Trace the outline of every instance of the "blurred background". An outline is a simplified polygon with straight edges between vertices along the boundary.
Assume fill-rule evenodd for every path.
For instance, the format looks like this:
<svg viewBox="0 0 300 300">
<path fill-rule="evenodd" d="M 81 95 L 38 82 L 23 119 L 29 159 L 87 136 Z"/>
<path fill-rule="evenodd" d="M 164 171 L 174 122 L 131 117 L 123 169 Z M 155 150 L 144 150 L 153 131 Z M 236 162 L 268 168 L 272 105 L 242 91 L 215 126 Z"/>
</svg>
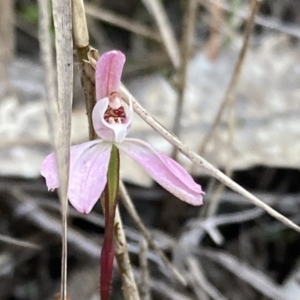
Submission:
<svg viewBox="0 0 300 300">
<path fill-rule="evenodd" d="M 128 89 L 149 112 L 168 129 L 173 131 L 193 150 L 230 176 L 238 183 L 296 223 L 300 223 L 300 25 L 300 0 L 265 0 L 261 3 L 246 51 L 246 57 L 239 64 L 242 70 L 234 82 L 230 97 L 226 97 L 246 37 L 252 0 L 193 0 L 195 10 L 189 10 L 190 0 L 127 0 L 90 0 L 85 2 L 91 45 L 101 52 L 117 48 L 128 56 L 122 80 Z M 125 157 L 122 164 L 122 175 L 141 218 L 151 232 L 157 244 L 188 281 L 186 288 L 179 283 L 151 248 L 147 250 L 149 283 L 141 283 L 140 244 L 144 238 L 121 203 L 120 208 L 125 225 L 131 259 L 138 283 L 150 291 L 141 299 L 200 300 L 218 299 L 243 300 L 283 299 L 300 300 L 300 235 L 272 218 L 239 195 L 225 188 L 183 157 L 175 154 L 179 161 L 190 171 L 206 192 L 203 207 L 195 208 L 179 201 L 153 182 L 148 175 Z M 56 192 L 49 193 L 39 171 L 42 160 L 51 150 L 45 113 L 45 75 L 40 60 L 38 34 L 38 6 L 35 0 L 0 0 L 0 300 L 23 300 L 52 299 L 60 287 L 60 262 L 61 238 L 60 207 Z M 98 300 L 99 257 L 104 230 L 104 222 L 101 205 L 97 204 L 91 215 L 83 216 L 70 207 L 69 226 L 69 293 L 72 300 Z M 72 128 L 72 140 L 75 144 L 88 140 L 88 127 L 76 53 L 74 51 L 75 71 Z M 136 115 L 130 135 L 144 138 L 162 152 L 175 155 L 172 147 Z M 119 272 L 116 268 L 113 276 L 112 299 L 123 299 Z M 221 118 L 216 117 L 221 108 L 223 112 Z"/>
</svg>

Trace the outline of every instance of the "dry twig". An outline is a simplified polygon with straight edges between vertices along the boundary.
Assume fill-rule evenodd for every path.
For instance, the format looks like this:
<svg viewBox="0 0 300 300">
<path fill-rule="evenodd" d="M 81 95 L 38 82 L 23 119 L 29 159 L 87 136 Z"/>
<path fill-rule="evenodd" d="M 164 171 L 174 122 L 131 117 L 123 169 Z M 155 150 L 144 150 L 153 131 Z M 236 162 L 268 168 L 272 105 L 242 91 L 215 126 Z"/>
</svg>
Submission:
<svg viewBox="0 0 300 300">
<path fill-rule="evenodd" d="M 208 47 L 208 55 L 210 59 L 211 60 L 215 60 L 218 56 L 221 44 L 220 27 L 222 19 L 222 11 L 220 8 L 219 4 L 220 0 L 215 0 L 217 1 L 212 2 L 210 6 L 211 14 L 210 35 L 210 37 Z"/>
<path fill-rule="evenodd" d="M 186 8 L 183 22 L 183 26 L 181 46 L 181 62 L 180 67 L 178 70 L 178 83 L 177 87 L 178 95 L 178 99 L 176 104 L 176 108 L 173 127 L 173 133 L 178 136 L 179 136 L 181 125 L 181 121 L 183 110 L 183 106 L 185 93 L 187 82 L 187 77 L 188 65 L 190 58 L 194 33 L 194 30 L 197 12 L 198 3 L 197 0 L 188 0 L 186 4 Z M 178 153 L 176 148 L 174 148 L 173 158 L 176 158 Z"/>
<path fill-rule="evenodd" d="M 9 71 L 9 66 L 12 62 L 14 58 L 15 43 L 14 26 L 14 5 L 13 1 L 5 1 L 1 0 L 0 3 L 0 38 L 1 42 L 0 53 L 0 97 L 1 101 L 4 97 L 10 96 L 11 90 L 8 73 Z"/>
<path fill-rule="evenodd" d="M 240 262 L 232 256 L 223 252 L 211 250 L 202 250 L 198 252 L 200 256 L 207 258 L 221 265 L 227 269 L 241 279 L 245 281 L 257 290 L 267 297 L 271 299 L 278 300 L 286 299 L 283 291 L 265 275 L 248 265 L 244 263 Z"/>
<path fill-rule="evenodd" d="M 176 268 L 172 265 L 168 259 L 164 254 L 157 246 L 151 234 L 143 223 L 136 210 L 132 202 L 122 181 L 120 181 L 120 192 L 123 203 L 128 212 L 139 229 L 144 236 L 149 245 L 154 249 L 157 254 L 166 266 L 168 268 L 169 268 L 176 277 L 182 284 L 186 285 L 186 281 Z"/>
<path fill-rule="evenodd" d="M 290 23 L 283 23 L 279 20 L 274 18 L 275 17 L 267 17 L 262 15 L 258 15 L 256 18 L 255 23 L 264 27 L 278 31 L 289 35 L 295 37 L 299 39 L 300 37 L 300 29 L 299 25 L 294 24 Z M 216 3 L 216 5 L 219 5 L 221 9 L 226 10 L 224 11 L 232 12 L 232 10 L 230 6 L 227 1 L 221 1 L 217 3 L 216 2 L 216 0 L 205 0 L 206 2 L 213 3 L 211 2 Z M 247 13 L 244 9 L 239 9 L 235 14 L 235 16 L 242 19 L 246 19 L 248 18 Z M 204 1 L 202 0 L 197 0 L 200 1 Z"/>
<path fill-rule="evenodd" d="M 269 206 L 235 182 L 203 158 L 192 151 L 185 145 L 174 135 L 166 129 L 158 122 L 142 107 L 128 90 L 122 85 L 122 91 L 124 100 L 128 101 L 129 97 L 131 99 L 134 111 L 157 132 L 173 145 L 177 147 L 179 151 L 183 154 L 199 167 L 201 167 L 209 174 L 218 180 L 231 189 L 242 195 L 251 201 L 255 205 L 262 208 L 269 214 L 275 218 L 289 227 L 300 233 L 300 227 L 278 212 Z"/>
<path fill-rule="evenodd" d="M 176 70 L 179 66 L 181 61 L 180 56 L 179 47 L 174 34 L 171 24 L 170 24 L 165 10 L 160 0 L 141 0 L 145 5 L 152 15 L 156 22 L 162 38 L 164 45 L 172 63 Z"/>
<path fill-rule="evenodd" d="M 235 91 L 242 68 L 243 64 L 247 51 L 252 31 L 254 27 L 255 21 L 255 17 L 259 9 L 260 4 L 262 0 L 252 0 L 250 11 L 250 15 L 247 24 L 245 33 L 242 47 L 236 64 L 229 84 L 226 91 L 224 98 L 214 119 L 213 123 L 209 131 L 204 138 L 201 144 L 199 149 L 199 153 L 203 156 L 205 155 L 206 148 L 216 129 L 221 119 L 226 107 L 234 100 L 233 95 Z"/>
<path fill-rule="evenodd" d="M 206 297 L 206 299 L 209 299 L 206 295 L 203 297 L 203 291 L 201 294 L 196 292 L 199 288 L 199 287 L 209 295 L 212 299 L 217 300 L 226 300 L 226 299 L 204 276 L 202 268 L 201 268 L 199 263 L 196 258 L 191 256 L 187 259 L 187 263 L 188 267 L 189 268 L 192 275 L 193 275 L 191 280 L 196 294 L 198 294 L 199 299 L 205 299 L 204 297 Z"/>
<path fill-rule="evenodd" d="M 1 242 L 12 245 L 20 247 L 29 248 L 37 250 L 39 250 L 42 248 L 36 244 L 31 242 L 25 241 L 18 239 L 3 235 L 4 234 L 0 234 L 0 242 Z"/>
<path fill-rule="evenodd" d="M 46 107 L 48 107 L 48 116 L 50 135 L 52 137 L 53 145 L 57 160 L 58 174 L 60 184 L 59 195 L 61 202 L 62 228 L 62 269 L 61 296 L 63 300 L 67 300 L 67 213 L 68 202 L 67 197 L 69 170 L 70 140 L 71 128 L 71 117 L 73 90 L 73 47 L 71 31 L 71 14 L 70 1 L 57 1 L 53 0 L 53 14 L 55 29 L 57 76 L 57 94 L 55 89 L 52 55 L 52 49 L 50 23 L 49 5 L 49 1 L 39 1 L 40 15 L 40 26 L 39 37 L 41 46 L 42 56 L 47 75 L 46 80 L 47 95 L 48 101 Z"/>
<path fill-rule="evenodd" d="M 116 211 L 114 223 L 115 230 L 114 234 L 115 242 L 115 255 L 122 278 L 124 298 L 127 300 L 138 300 L 140 299 L 137 286 L 135 280 L 131 266 L 128 251 L 126 238 L 118 206 L 116 207 Z"/>
<path fill-rule="evenodd" d="M 71 0 L 53 0 L 52 3 L 55 32 L 56 63 L 57 69 L 57 84 L 58 114 L 58 135 L 57 152 L 58 174 L 60 186 L 59 189 L 59 196 L 61 201 L 62 211 L 62 237 L 63 241 L 62 254 L 62 277 L 61 294 L 62 300 L 67 300 L 67 234 L 68 190 L 70 155 L 71 123 L 73 91 L 73 50 L 72 29 L 71 6 Z"/>
<path fill-rule="evenodd" d="M 140 23 L 109 11 L 91 4 L 86 4 L 85 7 L 86 13 L 92 17 L 96 18 L 100 20 L 121 28 L 150 39 L 154 40 L 158 42 L 162 42 L 161 36 L 157 33 L 153 32 L 153 30 L 148 28 Z"/>
<path fill-rule="evenodd" d="M 212 216 L 204 220 L 197 220 L 189 222 L 190 230 L 184 232 L 180 240 L 180 244 L 185 245 L 196 246 L 201 240 L 205 233 L 209 234 L 212 240 L 218 245 L 222 244 L 225 241 L 218 229 L 219 226 L 250 221 L 259 217 L 265 212 L 258 208 L 253 208 L 255 209 L 250 209 L 242 212 Z"/>
<path fill-rule="evenodd" d="M 150 279 L 148 265 L 147 257 L 148 253 L 148 246 L 147 242 L 143 237 L 140 242 L 140 249 L 139 260 L 141 272 L 141 277 L 140 288 L 141 300 L 151 300 L 152 298 L 150 292 Z"/>
<path fill-rule="evenodd" d="M 226 107 L 228 107 L 228 146 L 230 150 L 228 154 L 228 161 L 225 170 L 225 174 L 230 178 L 232 174 L 232 165 L 234 142 L 234 134 L 236 125 L 235 118 L 235 111 L 236 97 L 234 97 L 234 93 L 240 76 L 243 63 L 245 59 L 246 53 L 249 43 L 250 37 L 254 27 L 255 23 L 255 16 L 257 15 L 261 1 L 262 0 L 252 0 L 252 4 L 250 8 L 250 14 L 247 22 L 243 44 L 231 81 L 225 94 L 225 96 L 214 121 L 210 131 L 208 133 L 204 138 L 202 143 L 200 147 L 200 152 L 203 156 L 210 139 L 213 135 L 218 125 L 221 120 L 223 114 Z M 221 182 L 218 186 L 214 197 L 210 203 L 208 210 L 208 216 L 211 216 L 215 214 L 218 208 L 220 201 L 221 196 L 225 188 L 225 187 Z"/>
</svg>

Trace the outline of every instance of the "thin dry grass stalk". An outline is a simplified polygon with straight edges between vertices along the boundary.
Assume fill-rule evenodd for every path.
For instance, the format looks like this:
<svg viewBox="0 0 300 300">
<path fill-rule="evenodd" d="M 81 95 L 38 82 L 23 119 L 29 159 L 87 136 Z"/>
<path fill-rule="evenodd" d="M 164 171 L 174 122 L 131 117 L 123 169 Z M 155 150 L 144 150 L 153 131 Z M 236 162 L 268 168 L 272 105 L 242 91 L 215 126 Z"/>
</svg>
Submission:
<svg viewBox="0 0 300 300">
<path fill-rule="evenodd" d="M 222 17 L 222 11 L 220 7 L 220 4 L 221 0 L 215 0 L 215 1 L 211 3 L 210 7 L 211 11 L 211 16 L 210 33 L 210 37 L 208 47 L 208 56 L 210 60 L 215 60 L 218 56 L 220 50 L 221 42 L 220 28 Z"/>
<path fill-rule="evenodd" d="M 67 213 L 68 201 L 67 197 L 69 168 L 71 121 L 71 115 L 73 91 L 73 46 L 71 30 L 71 14 L 70 1 L 67 0 L 63 1 L 53 1 L 53 14 L 55 29 L 55 34 L 57 61 L 57 91 L 55 86 L 52 54 L 51 31 L 49 7 L 49 1 L 39 1 L 40 21 L 40 28 L 39 35 L 42 59 L 45 67 L 47 76 L 46 79 L 48 117 L 50 134 L 57 160 L 58 170 L 58 175 L 60 183 L 59 195 L 61 203 L 62 227 L 62 265 L 61 298 L 67 300 Z"/>
<path fill-rule="evenodd" d="M 145 238 L 148 243 L 155 251 L 165 265 L 175 276 L 183 285 L 187 284 L 185 279 L 180 273 L 171 263 L 165 255 L 158 247 L 155 242 L 150 232 L 149 232 L 139 216 L 138 213 L 135 208 L 133 203 L 130 198 L 128 194 L 125 186 L 123 182 L 121 180 L 119 185 L 121 197 L 124 205 L 129 214 Z"/>
<path fill-rule="evenodd" d="M 89 44 L 89 37 L 87 25 L 86 18 L 83 1 L 72 1 L 72 12 L 73 28 L 73 32 L 74 42 L 77 48 L 84 48 L 88 46 Z"/>
<path fill-rule="evenodd" d="M 7 65 L 7 64 L 11 63 L 14 57 L 15 44 L 14 25 L 14 10 L 13 1 L 9 1 L 1 0 L 0 3 L 0 34 L 2 47 L 0 47 L 0 60 L 1 64 L 3 63 Z"/>
<path fill-rule="evenodd" d="M 160 35 L 152 30 L 153 29 L 148 28 L 140 23 L 125 17 L 104 9 L 91 4 L 86 4 L 85 9 L 87 14 L 92 17 L 108 23 L 113 25 L 124 29 L 139 35 L 153 40 L 158 42 L 162 42 L 162 39 Z"/>
<path fill-rule="evenodd" d="M 242 187 L 219 170 L 199 155 L 189 149 L 189 147 L 182 143 L 175 135 L 170 132 L 158 122 L 141 106 L 130 92 L 123 85 L 121 89 L 123 95 L 123 99 L 128 102 L 128 99 L 131 98 L 134 111 L 147 123 L 165 139 L 171 144 L 177 148 L 183 154 L 199 167 L 203 168 L 207 173 L 215 178 L 234 191 L 242 195 L 252 202 L 255 205 L 262 208 L 269 214 L 275 218 L 289 227 L 300 233 L 300 227 L 262 201 Z"/>
<path fill-rule="evenodd" d="M 220 107 L 210 132 L 208 134 L 204 139 L 200 148 L 200 153 L 203 155 L 210 139 L 213 135 L 221 119 L 226 107 L 227 107 L 228 111 L 228 145 L 229 149 L 228 154 L 227 164 L 225 168 L 225 174 L 230 178 L 233 172 L 232 167 L 234 140 L 234 136 L 236 124 L 235 111 L 236 97 L 234 97 L 234 93 L 240 76 L 243 63 L 245 59 L 246 53 L 248 47 L 251 34 L 254 28 L 255 22 L 255 17 L 259 10 L 259 6 L 261 1 L 253 0 L 250 6 L 250 13 L 248 18 L 246 27 L 244 40 L 240 55 L 230 83 L 223 102 Z M 211 216 L 215 214 L 219 206 L 221 196 L 225 188 L 224 184 L 219 184 L 216 189 L 215 195 L 210 203 L 208 210 L 208 216 Z M 219 2 L 217 2 L 213 5 L 219 10 Z"/>
<path fill-rule="evenodd" d="M 181 62 L 180 67 L 178 70 L 178 86 L 177 84 L 178 99 L 176 104 L 176 108 L 173 127 L 173 133 L 179 136 L 181 125 L 181 121 L 183 110 L 183 106 L 185 93 L 187 82 L 187 77 L 188 65 L 190 58 L 194 34 L 194 30 L 197 12 L 198 3 L 197 0 L 187 0 L 183 23 L 183 27 L 181 43 Z M 174 148 L 173 156 L 176 160 L 178 152 L 176 148 Z"/>
<path fill-rule="evenodd" d="M 218 30 L 218 39 L 220 44 L 219 47 L 218 51 L 220 52 L 221 49 L 222 39 L 223 36 L 227 38 L 227 40 L 233 40 L 237 37 L 238 33 L 234 31 L 234 29 L 223 16 L 223 11 L 222 11 L 220 13 L 219 11 L 220 17 L 218 20 L 217 26 Z M 210 11 L 212 7 L 211 6 L 212 4 L 217 5 L 217 2 L 214 0 L 197 0 L 198 2 L 202 4 L 202 6 L 206 8 L 207 11 Z M 205 23 L 209 26 L 213 20 L 208 18 L 204 18 Z M 208 52 L 210 52 L 210 43 L 208 46 Z M 220 9 L 222 10 L 222 8 L 218 7 Z M 246 19 L 249 17 L 248 15 Z M 210 27 L 211 29 L 212 31 L 212 27 Z"/>
<path fill-rule="evenodd" d="M 52 141 L 52 145 L 53 149 L 56 149 L 57 139 L 57 134 L 58 130 L 57 125 L 58 114 L 57 99 L 56 95 L 57 95 L 55 80 L 55 74 L 53 58 L 52 43 L 50 26 L 51 26 L 50 6 L 49 1 L 39 0 L 39 38 L 41 55 L 41 59 L 44 67 L 46 71 L 45 82 L 47 98 L 46 109 L 50 140 Z"/>
<path fill-rule="evenodd" d="M 58 142 L 57 146 L 59 150 L 57 154 L 59 182 L 60 182 L 59 195 L 61 201 L 62 213 L 62 235 L 63 239 L 62 258 L 61 296 L 63 300 L 67 300 L 67 234 L 68 192 L 69 170 L 70 159 L 71 129 L 72 104 L 73 96 L 73 49 L 72 28 L 71 5 L 71 0 L 52 0 L 53 16 L 55 32 L 56 63 L 57 69 L 57 84 L 58 114 Z"/>
<path fill-rule="evenodd" d="M 97 136 L 94 130 L 92 122 L 92 115 L 91 117 L 92 110 L 96 102 L 95 91 L 94 69 L 92 63 L 98 60 L 98 54 L 96 50 L 92 49 L 89 45 L 89 38 L 87 24 L 85 14 L 84 4 L 82 0 L 76 0 L 72 2 L 72 6 L 73 12 L 72 16 L 73 20 L 73 29 L 74 43 L 77 50 L 78 61 L 79 61 L 81 72 L 81 83 L 83 88 L 85 99 L 87 115 L 88 119 L 89 137 L 90 141 L 98 137 Z"/>
<path fill-rule="evenodd" d="M 255 219 L 263 215 L 264 211 L 259 208 L 252 208 L 242 212 L 227 214 L 223 214 L 209 217 L 204 220 L 198 219 L 190 223 L 190 228 L 182 233 L 180 240 L 180 245 L 185 246 L 190 245 L 191 247 L 199 244 L 204 236 L 206 232 L 210 237 L 217 245 L 221 245 L 224 241 L 224 238 L 220 232 L 218 227 L 221 226 L 230 224 L 247 222 L 247 221 Z"/>
<path fill-rule="evenodd" d="M 14 57 L 15 42 L 14 37 L 15 39 L 14 28 L 14 5 L 13 1 L 8 1 L 0 0 L 0 38 L 1 42 L 0 53 L 0 98 L 1 100 L 8 96 L 10 96 L 11 92 L 11 88 L 8 75 L 9 71 L 9 64 L 13 61 Z"/>
<path fill-rule="evenodd" d="M 224 98 L 215 117 L 212 125 L 209 131 L 204 138 L 199 148 L 199 153 L 204 157 L 206 150 L 206 148 L 216 129 L 221 119 L 226 108 L 233 100 L 233 95 L 236 89 L 237 84 L 240 76 L 243 64 L 247 51 L 251 34 L 253 30 L 255 23 L 255 17 L 258 11 L 260 6 L 261 0 L 252 0 L 251 2 L 250 13 L 246 27 L 242 47 L 229 84 L 226 91 Z"/>
<path fill-rule="evenodd" d="M 164 44 L 166 50 L 175 69 L 177 69 L 180 65 L 181 59 L 180 54 L 179 47 L 177 42 L 171 25 L 168 19 L 167 14 L 160 0 L 141 0 L 152 15 L 156 22 Z"/>
<path fill-rule="evenodd" d="M 300 37 L 300 30 L 299 25 L 291 23 L 284 23 L 280 20 L 278 20 L 273 17 L 267 17 L 262 15 L 258 15 L 256 18 L 255 23 L 264 27 L 284 33 L 297 38 L 299 39 Z M 222 1 L 217 3 L 220 7 L 222 9 L 229 12 L 234 13 L 234 16 L 243 19 L 248 19 L 248 17 L 247 12 L 243 9 L 239 9 L 235 12 L 233 12 L 231 6 L 228 2 L 229 1 Z M 217 1 L 215 0 L 197 0 L 203 2 L 204 1 L 208 3 L 214 3 Z"/>
<path fill-rule="evenodd" d="M 286 299 L 283 290 L 279 287 L 269 278 L 265 275 L 259 271 L 253 268 L 245 263 L 238 261 L 235 257 L 224 252 L 211 250 L 200 250 L 199 253 L 201 257 L 212 260 L 225 268 L 241 279 L 245 281 L 254 288 L 270 299 L 279 300 Z"/>
<path fill-rule="evenodd" d="M 151 300 L 152 298 L 150 292 L 150 278 L 148 264 L 148 257 L 147 259 L 148 251 L 148 245 L 147 241 L 143 238 L 140 242 L 140 246 L 139 261 L 141 271 L 141 275 L 140 290 L 141 300 Z"/>
<path fill-rule="evenodd" d="M 200 264 L 198 260 L 193 256 L 192 256 L 187 259 L 187 264 L 190 271 L 192 275 L 191 281 L 196 294 L 200 297 L 198 298 L 203 300 L 206 299 L 211 299 L 209 298 L 216 300 L 227 300 L 227 298 L 222 295 L 207 279 L 204 275 Z M 204 290 L 207 295 L 203 296 L 203 292 Z M 198 292 L 197 294 L 197 290 L 199 290 Z"/>
<path fill-rule="evenodd" d="M 133 273 L 130 262 L 128 251 L 126 238 L 125 233 L 123 227 L 122 220 L 120 214 L 119 209 L 117 206 L 114 223 L 115 231 L 114 235 L 115 241 L 115 255 L 122 278 L 124 298 L 127 300 L 139 300 L 140 298 L 138 290 Z"/>
<path fill-rule="evenodd" d="M 4 243 L 12 245 L 19 247 L 30 248 L 30 249 L 41 250 L 41 247 L 38 245 L 34 243 L 26 241 L 8 236 L 1 234 L 0 235 L 0 240 L 3 244 Z"/>
</svg>

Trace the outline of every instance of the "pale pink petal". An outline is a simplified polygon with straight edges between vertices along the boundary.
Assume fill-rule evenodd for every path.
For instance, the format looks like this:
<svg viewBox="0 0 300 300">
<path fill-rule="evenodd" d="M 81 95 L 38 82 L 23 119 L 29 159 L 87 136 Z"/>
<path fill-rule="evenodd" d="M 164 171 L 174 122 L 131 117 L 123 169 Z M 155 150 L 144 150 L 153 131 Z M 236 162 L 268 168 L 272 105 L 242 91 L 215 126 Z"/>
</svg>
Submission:
<svg viewBox="0 0 300 300">
<path fill-rule="evenodd" d="M 96 83 L 96 99 L 97 101 L 104 98 L 109 96 L 112 92 L 119 92 L 119 89 L 121 81 L 121 77 L 124 64 L 126 59 L 124 54 L 122 52 L 114 50 L 115 51 L 110 51 L 105 53 L 101 56 L 97 62 L 96 67 L 96 75 L 95 79 Z"/>
<path fill-rule="evenodd" d="M 50 153 L 44 160 L 41 166 L 41 174 L 44 178 L 45 176 L 46 184 L 49 190 L 53 190 L 59 187 L 59 184 L 57 171 L 56 162 L 55 158 L 54 153 Z M 78 145 L 71 147 L 70 154 L 70 169 L 72 169 L 72 167 L 76 162 L 79 156 L 85 151 L 92 146 L 98 143 L 100 141 L 92 141 L 90 142 L 84 143 L 80 145 Z"/>
<path fill-rule="evenodd" d="M 137 162 L 148 172 L 150 176 L 167 190 L 183 201 L 193 205 L 203 205 L 203 192 L 200 185 L 196 184 L 190 175 L 176 162 L 167 156 L 159 152 L 147 143 L 137 139 L 125 139 L 122 144 L 117 144 L 117 147 Z"/>
<path fill-rule="evenodd" d="M 111 144 L 98 140 L 96 140 L 71 147 L 70 158 L 70 173 L 68 194 L 68 198 L 71 204 L 80 212 L 88 214 L 96 203 L 102 193 L 107 181 L 107 172 L 111 148 Z M 54 154 L 52 153 L 46 157 L 41 167 L 41 175 L 45 177 L 47 186 L 49 190 L 53 190 L 59 187 L 56 163 Z"/>
<path fill-rule="evenodd" d="M 100 100 L 102 101 L 98 101 L 94 107 L 92 114 L 92 118 L 93 124 L 95 131 L 99 137 L 106 141 L 122 142 L 125 138 L 127 134 L 131 124 L 132 118 L 132 105 L 130 104 L 129 108 L 125 103 L 126 119 L 123 123 L 108 123 L 104 118 L 105 113 L 108 107 L 109 102 L 109 98 L 104 98 Z"/>
<path fill-rule="evenodd" d="M 70 173 L 68 196 L 70 203 L 80 212 L 87 214 L 91 211 L 93 207 L 98 200 L 104 190 L 107 180 L 107 172 L 112 144 L 102 141 L 87 150 L 86 150 L 77 160 Z"/>
<path fill-rule="evenodd" d="M 54 153 L 51 153 L 45 158 L 41 166 L 41 174 L 44 178 L 45 176 L 46 184 L 47 186 L 49 191 L 52 191 L 59 187 L 59 183 L 56 165 L 56 162 L 55 158 Z"/>
</svg>

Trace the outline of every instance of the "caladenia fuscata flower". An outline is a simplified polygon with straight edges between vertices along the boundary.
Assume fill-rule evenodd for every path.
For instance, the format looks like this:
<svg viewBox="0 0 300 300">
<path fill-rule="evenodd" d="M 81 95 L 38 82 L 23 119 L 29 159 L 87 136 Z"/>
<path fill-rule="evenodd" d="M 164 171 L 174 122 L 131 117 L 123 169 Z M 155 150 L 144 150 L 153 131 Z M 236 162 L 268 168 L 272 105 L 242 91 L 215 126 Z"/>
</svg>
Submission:
<svg viewBox="0 0 300 300">
<path fill-rule="evenodd" d="M 92 117 L 93 125 L 99 139 L 71 147 L 68 198 L 70 202 L 79 212 L 88 214 L 100 197 L 103 192 L 105 193 L 105 233 L 101 256 L 101 300 L 109 299 L 109 291 L 112 272 L 114 255 L 113 246 L 113 228 L 115 212 L 117 201 L 120 162 L 119 151 L 129 156 L 147 171 L 151 177 L 167 190 L 180 199 L 192 205 L 202 205 L 202 198 L 204 193 L 201 188 L 179 164 L 166 155 L 159 152 L 150 145 L 142 140 L 126 137 L 131 124 L 133 112 L 131 104 L 127 105 L 122 99 L 119 93 L 122 72 L 125 61 L 125 55 L 118 51 L 110 51 L 101 56 L 96 65 L 96 73 L 95 77 L 97 102 L 93 110 Z M 48 189 L 53 190 L 59 187 L 55 158 L 53 153 L 45 158 L 41 168 L 41 173 L 45 178 Z"/>
</svg>

